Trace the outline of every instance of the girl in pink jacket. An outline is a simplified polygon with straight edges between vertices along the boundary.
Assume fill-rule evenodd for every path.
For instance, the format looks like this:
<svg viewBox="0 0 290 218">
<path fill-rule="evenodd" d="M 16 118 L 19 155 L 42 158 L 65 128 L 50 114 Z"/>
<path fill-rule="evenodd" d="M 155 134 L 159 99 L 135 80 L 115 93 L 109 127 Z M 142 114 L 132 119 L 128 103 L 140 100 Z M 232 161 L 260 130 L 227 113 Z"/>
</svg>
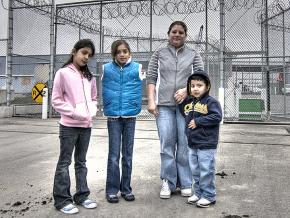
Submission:
<svg viewBox="0 0 290 218">
<path fill-rule="evenodd" d="M 91 133 L 92 121 L 92 117 L 96 115 L 97 109 L 97 96 L 96 81 L 89 69 L 87 65 L 88 61 L 95 54 L 95 48 L 93 42 L 88 39 L 82 39 L 75 44 L 69 60 L 55 74 L 52 96 L 52 106 L 61 116 L 59 129 L 60 147 L 60 154 L 55 173 L 53 190 L 54 204 L 55 208 L 66 214 L 73 214 L 78 212 L 78 208 L 72 203 L 91 209 L 98 205 L 95 201 L 88 198 L 90 191 L 87 184 L 87 178 L 86 155 L 88 149 Z M 71 163 L 72 154 L 74 149 L 76 192 L 72 198 L 70 191 L 70 185 L 69 166 Z"/>
</svg>

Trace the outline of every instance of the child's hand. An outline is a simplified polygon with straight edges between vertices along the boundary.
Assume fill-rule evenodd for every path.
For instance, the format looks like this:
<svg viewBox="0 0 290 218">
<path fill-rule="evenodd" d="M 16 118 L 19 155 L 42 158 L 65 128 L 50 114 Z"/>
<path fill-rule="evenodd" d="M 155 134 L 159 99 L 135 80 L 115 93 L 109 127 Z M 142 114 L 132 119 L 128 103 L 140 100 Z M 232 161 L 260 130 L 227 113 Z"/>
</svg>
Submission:
<svg viewBox="0 0 290 218">
<path fill-rule="evenodd" d="M 73 119 L 77 120 L 82 121 L 90 120 L 91 119 L 89 115 L 86 114 L 86 115 L 79 114 L 75 113 L 74 115 L 73 113 L 73 117 L 72 115 Z"/>
<path fill-rule="evenodd" d="M 194 119 L 192 119 L 188 125 L 188 128 L 192 129 L 196 128 L 196 125 Z"/>
</svg>

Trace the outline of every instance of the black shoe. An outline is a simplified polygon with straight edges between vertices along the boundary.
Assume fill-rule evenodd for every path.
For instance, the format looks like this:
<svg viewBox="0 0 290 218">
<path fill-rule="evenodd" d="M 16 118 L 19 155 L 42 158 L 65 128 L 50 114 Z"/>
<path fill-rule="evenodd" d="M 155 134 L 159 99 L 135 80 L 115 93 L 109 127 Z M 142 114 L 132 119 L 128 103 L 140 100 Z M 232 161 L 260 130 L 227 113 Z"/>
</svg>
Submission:
<svg viewBox="0 0 290 218">
<path fill-rule="evenodd" d="M 119 199 L 117 195 L 112 194 L 110 195 L 106 195 L 106 198 L 109 203 L 118 203 L 119 201 Z"/>
<path fill-rule="evenodd" d="M 134 201 L 135 199 L 134 195 L 132 193 L 128 194 L 123 194 L 122 192 L 121 196 L 127 201 Z"/>
</svg>

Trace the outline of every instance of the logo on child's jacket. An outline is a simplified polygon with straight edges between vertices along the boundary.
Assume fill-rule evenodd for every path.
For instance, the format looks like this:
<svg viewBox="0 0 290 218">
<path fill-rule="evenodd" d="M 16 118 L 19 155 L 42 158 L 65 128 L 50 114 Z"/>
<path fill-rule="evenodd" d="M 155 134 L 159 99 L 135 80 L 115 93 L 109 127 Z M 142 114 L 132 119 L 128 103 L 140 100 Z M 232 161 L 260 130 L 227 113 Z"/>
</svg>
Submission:
<svg viewBox="0 0 290 218">
<path fill-rule="evenodd" d="M 208 112 L 208 108 L 206 104 L 202 104 L 199 102 L 195 104 L 194 107 L 194 111 L 204 114 L 207 114 Z"/>
<path fill-rule="evenodd" d="M 184 114 L 187 115 L 188 115 L 191 110 L 192 112 L 192 103 L 188 103 L 190 104 L 186 104 L 184 107 Z"/>
</svg>

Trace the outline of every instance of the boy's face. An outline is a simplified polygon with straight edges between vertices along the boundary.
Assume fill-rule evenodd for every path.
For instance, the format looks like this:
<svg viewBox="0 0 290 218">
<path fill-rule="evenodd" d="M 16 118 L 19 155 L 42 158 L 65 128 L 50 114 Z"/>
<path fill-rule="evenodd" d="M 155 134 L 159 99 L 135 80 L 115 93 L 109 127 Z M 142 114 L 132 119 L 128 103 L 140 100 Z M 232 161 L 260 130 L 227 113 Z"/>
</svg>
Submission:
<svg viewBox="0 0 290 218">
<path fill-rule="evenodd" d="M 204 81 L 198 80 L 191 80 L 191 95 L 196 98 L 197 98 L 201 97 L 204 93 L 208 91 L 208 87 L 206 85 Z"/>
<path fill-rule="evenodd" d="M 121 66 L 125 65 L 130 57 L 130 53 L 127 47 L 123 44 L 122 44 L 118 46 L 116 54 L 116 60 Z"/>
</svg>

